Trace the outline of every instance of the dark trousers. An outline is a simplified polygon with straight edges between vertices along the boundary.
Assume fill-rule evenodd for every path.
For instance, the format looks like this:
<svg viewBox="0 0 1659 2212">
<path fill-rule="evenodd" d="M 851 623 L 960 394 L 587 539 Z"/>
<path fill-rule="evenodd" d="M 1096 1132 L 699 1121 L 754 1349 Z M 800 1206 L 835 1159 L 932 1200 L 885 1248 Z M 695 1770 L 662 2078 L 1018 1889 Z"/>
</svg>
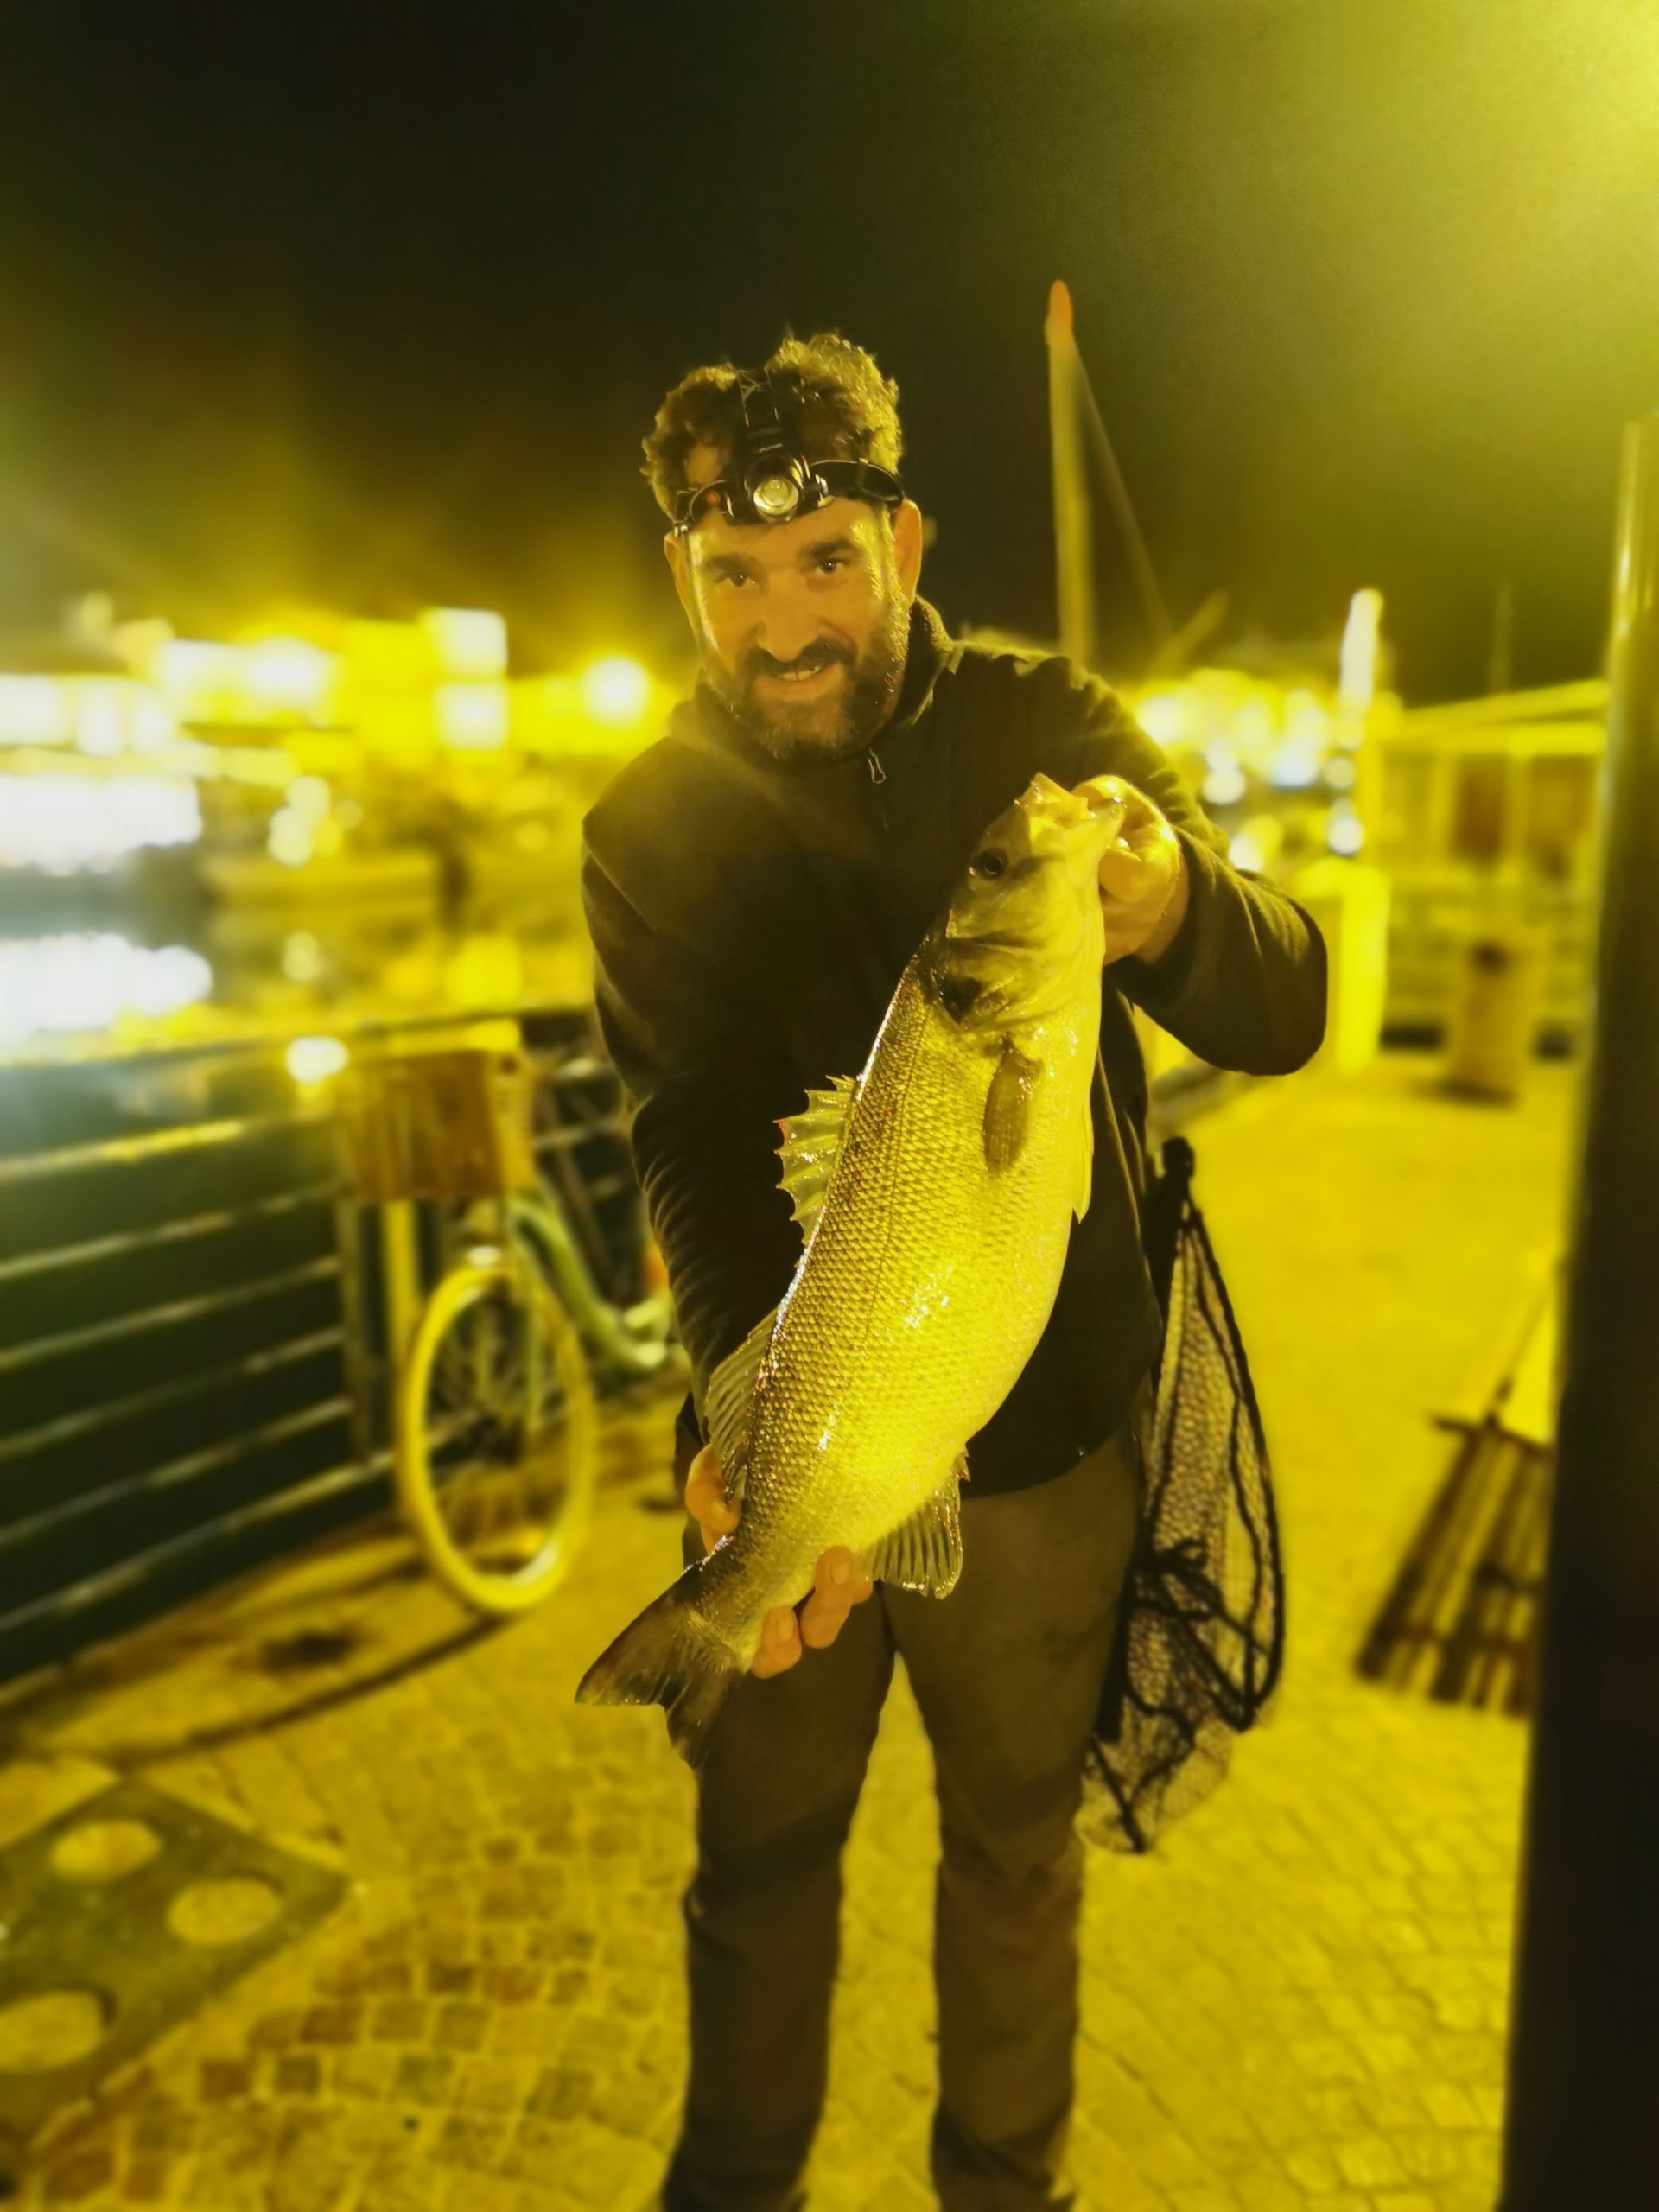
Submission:
<svg viewBox="0 0 1659 2212">
<path fill-rule="evenodd" d="M 934 1753 L 943 1836 L 934 1922 L 940 2079 L 931 2150 L 934 2183 L 946 2212 L 1026 2212 L 1071 2203 L 1060 2174 L 1072 2094 L 1083 1850 L 1073 1827 L 1084 1760 L 1135 1530 L 1139 1466 L 1128 1430 L 1063 1476 L 1020 1492 L 963 1500 L 964 1569 L 946 1601 L 885 1586 L 850 1615 L 836 1643 L 770 1681 L 743 1680 L 733 1692 L 699 1778 L 697 1869 L 686 1897 L 692 2063 L 682 2133 L 663 2200 L 670 2212 L 785 2212 L 804 2202 L 802 2179 L 824 2094 L 831 1992 L 837 1962 L 840 1863 L 897 1653 L 901 1654 Z"/>
</svg>

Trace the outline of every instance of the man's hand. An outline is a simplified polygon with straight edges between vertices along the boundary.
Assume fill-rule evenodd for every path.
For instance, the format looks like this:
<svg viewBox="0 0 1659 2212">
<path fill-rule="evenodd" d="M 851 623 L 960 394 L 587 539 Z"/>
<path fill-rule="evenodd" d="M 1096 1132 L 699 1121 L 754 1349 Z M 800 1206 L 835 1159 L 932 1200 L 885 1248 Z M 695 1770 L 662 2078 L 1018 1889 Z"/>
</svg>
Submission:
<svg viewBox="0 0 1659 2212">
<path fill-rule="evenodd" d="M 1186 912 L 1189 891 L 1185 858 L 1174 830 L 1155 804 L 1135 786 L 1118 776 L 1101 775 L 1079 788 L 1094 812 L 1116 815 L 1116 837 L 1099 862 L 1098 877 L 1105 927 L 1105 963 L 1132 955 L 1152 961 L 1171 944 Z"/>
<path fill-rule="evenodd" d="M 826 1552 L 818 1561 L 813 1590 L 799 1607 L 775 1607 L 765 1618 L 760 1645 L 750 1671 L 761 1679 L 783 1672 L 798 1662 L 805 1646 L 822 1649 L 834 1642 L 853 1605 L 866 1601 L 873 1593 L 873 1582 L 855 1576 L 851 1552 L 838 1547 Z M 685 1505 L 701 1528 L 705 1552 L 737 1528 L 741 1507 L 727 1497 L 721 1465 L 712 1446 L 704 1446 L 691 1463 L 685 1488 Z"/>
</svg>

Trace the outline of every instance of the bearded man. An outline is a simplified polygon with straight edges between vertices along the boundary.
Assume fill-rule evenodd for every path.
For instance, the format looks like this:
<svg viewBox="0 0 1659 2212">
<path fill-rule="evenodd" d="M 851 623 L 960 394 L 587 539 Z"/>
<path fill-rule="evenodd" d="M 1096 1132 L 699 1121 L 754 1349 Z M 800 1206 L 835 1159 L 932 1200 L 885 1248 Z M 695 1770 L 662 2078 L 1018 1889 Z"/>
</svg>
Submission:
<svg viewBox="0 0 1659 2212">
<path fill-rule="evenodd" d="M 949 1601 L 849 1579 L 847 1555 L 829 1554 L 803 1607 L 773 1614 L 753 1671 L 729 1698 L 698 1776 L 697 1866 L 686 1897 L 692 2053 L 683 2124 L 662 2201 L 673 2212 L 779 2212 L 798 2205 L 824 2088 L 843 1847 L 898 1653 L 934 1749 L 942 1841 L 935 1916 L 939 2071 L 931 2164 L 946 2212 L 1027 2212 L 1071 2203 L 1062 2167 L 1072 2082 L 1082 1853 L 1073 1822 L 1141 1503 L 1135 1424 L 1161 1325 L 1138 1233 L 1147 1087 L 1129 1009 L 1135 1004 L 1214 1065 L 1269 1075 L 1302 1065 L 1324 1033 L 1325 954 L 1314 925 L 1281 892 L 1237 870 L 1174 772 L 1103 683 L 1065 658 L 954 642 L 918 592 L 923 518 L 900 486 L 897 390 L 860 347 L 823 335 L 781 346 L 760 373 L 699 369 L 668 394 L 645 445 L 647 478 L 671 524 L 664 549 L 701 658 L 702 679 L 661 740 L 618 775 L 585 822 L 584 891 L 604 1036 L 636 1110 L 632 1149 L 696 1382 L 683 1424 L 689 1546 L 712 1543 L 738 1520 L 696 1422 L 708 1377 L 788 1287 L 800 1248 L 779 1173 L 777 1124 L 814 1088 L 861 1069 L 901 973 L 990 823 L 1041 770 L 1064 786 L 1115 778 L 1122 828 L 1099 874 L 1106 928 L 1091 1205 L 1075 1226 L 1052 1320 L 1004 1407 L 969 1446 L 960 1581 Z"/>
</svg>

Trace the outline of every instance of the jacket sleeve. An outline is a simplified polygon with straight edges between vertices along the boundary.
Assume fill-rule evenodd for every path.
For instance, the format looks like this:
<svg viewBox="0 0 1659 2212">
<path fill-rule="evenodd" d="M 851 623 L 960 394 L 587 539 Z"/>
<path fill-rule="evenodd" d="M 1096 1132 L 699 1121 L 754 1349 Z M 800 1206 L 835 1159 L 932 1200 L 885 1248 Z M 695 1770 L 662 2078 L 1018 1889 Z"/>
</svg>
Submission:
<svg viewBox="0 0 1659 2212">
<path fill-rule="evenodd" d="M 1176 830 L 1186 862 L 1190 894 L 1186 914 L 1172 944 L 1154 961 L 1131 956 L 1114 963 L 1109 973 L 1117 988 L 1201 1058 L 1220 1068 L 1262 1075 L 1288 1073 L 1306 1064 L 1323 1040 L 1326 1013 L 1326 958 L 1323 939 L 1313 919 L 1280 888 L 1230 864 L 1224 839 L 1192 798 L 1181 778 L 1107 686 L 1089 678 L 1090 711 L 1084 739 L 1082 777 L 1107 772 L 1124 778 L 1151 798 Z"/>
<path fill-rule="evenodd" d="M 582 899 L 594 954 L 596 1007 L 605 1041 L 635 1112 L 632 1134 L 634 1162 L 675 1299 L 682 1335 L 696 1377 L 699 1407 L 709 1375 L 784 1294 L 799 1255 L 800 1238 L 779 1179 L 774 1121 L 804 1106 L 803 1089 L 781 1052 L 770 1046 L 761 1013 L 728 983 L 709 955 L 647 922 L 588 846 L 583 856 Z"/>
</svg>

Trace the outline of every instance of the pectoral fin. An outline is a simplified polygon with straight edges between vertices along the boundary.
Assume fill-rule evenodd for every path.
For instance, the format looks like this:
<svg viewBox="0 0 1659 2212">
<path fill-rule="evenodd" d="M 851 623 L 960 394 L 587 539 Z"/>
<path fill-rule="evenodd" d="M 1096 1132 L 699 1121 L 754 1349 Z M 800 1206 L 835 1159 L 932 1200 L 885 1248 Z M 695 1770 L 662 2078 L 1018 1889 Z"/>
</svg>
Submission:
<svg viewBox="0 0 1659 2212">
<path fill-rule="evenodd" d="M 1011 1039 L 1005 1039 L 1001 1056 L 990 1084 L 983 1115 L 982 1138 L 985 1160 L 993 1175 L 1012 1167 L 1023 1149 L 1030 1130 L 1035 1090 L 1041 1071 L 1040 1064 L 1021 1055 Z"/>
<path fill-rule="evenodd" d="M 958 1460 L 943 1483 L 914 1515 L 859 1557 L 859 1569 L 868 1579 L 885 1581 L 942 1598 L 948 1595 L 957 1582 L 962 1565 L 958 1468 L 965 1474 L 965 1459 Z"/>
<path fill-rule="evenodd" d="M 1077 1219 L 1081 1220 L 1087 1211 L 1091 1198 L 1094 1137 L 1093 1118 L 1090 1105 L 1086 1102 L 1079 1117 L 1077 1176 L 1072 1201 L 1072 1211 Z"/>
</svg>

